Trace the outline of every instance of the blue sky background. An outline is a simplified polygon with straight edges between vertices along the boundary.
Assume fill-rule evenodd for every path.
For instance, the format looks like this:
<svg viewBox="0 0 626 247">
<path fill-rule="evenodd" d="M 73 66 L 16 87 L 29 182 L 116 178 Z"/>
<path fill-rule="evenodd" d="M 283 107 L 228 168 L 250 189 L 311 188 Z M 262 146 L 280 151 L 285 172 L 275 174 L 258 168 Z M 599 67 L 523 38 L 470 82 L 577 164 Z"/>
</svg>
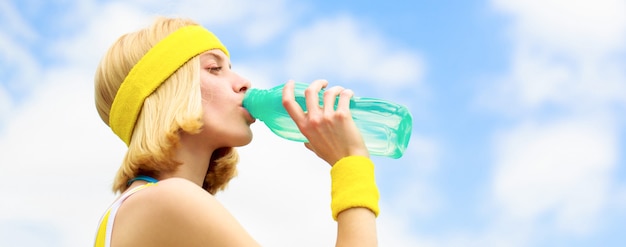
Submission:
<svg viewBox="0 0 626 247">
<path fill-rule="evenodd" d="M 397 160 L 375 157 L 378 184 L 382 194 L 379 224 L 380 246 L 626 246 L 621 229 L 626 227 L 626 161 L 623 152 L 626 142 L 626 0 L 597 0 L 387 1 L 251 1 L 245 0 L 223 1 L 90 1 L 3 1 L 0 5 L 0 199 L 0 246 L 90 246 L 99 217 L 116 196 L 110 192 L 111 182 L 124 153 L 124 144 L 100 121 L 93 105 L 93 74 L 101 56 L 118 36 L 149 25 L 156 15 L 191 17 L 218 35 L 231 52 L 233 68 L 252 81 L 253 86 L 265 88 L 293 79 L 306 82 L 321 78 L 352 89 L 360 96 L 384 98 L 409 106 L 414 121 L 412 138 L 404 157 Z M 330 216 L 328 167 L 300 144 L 278 139 L 259 122 L 253 125 L 255 137 L 251 144 L 241 149 L 240 174 L 218 198 L 263 246 L 332 246 L 336 227 Z"/>
</svg>

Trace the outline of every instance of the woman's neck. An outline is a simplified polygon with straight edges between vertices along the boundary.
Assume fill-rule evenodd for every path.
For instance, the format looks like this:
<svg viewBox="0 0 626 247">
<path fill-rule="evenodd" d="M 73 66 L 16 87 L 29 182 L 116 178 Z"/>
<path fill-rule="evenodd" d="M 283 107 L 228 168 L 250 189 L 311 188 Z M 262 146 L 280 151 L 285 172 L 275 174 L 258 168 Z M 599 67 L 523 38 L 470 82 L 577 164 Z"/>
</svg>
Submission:
<svg viewBox="0 0 626 247">
<path fill-rule="evenodd" d="M 175 153 L 175 159 L 182 163 L 170 176 L 163 176 L 166 177 L 178 177 L 187 179 L 202 187 L 210 162 L 210 160 L 215 148 L 207 148 L 206 143 L 199 142 L 197 136 L 185 134 L 181 134 L 180 141 Z"/>
</svg>

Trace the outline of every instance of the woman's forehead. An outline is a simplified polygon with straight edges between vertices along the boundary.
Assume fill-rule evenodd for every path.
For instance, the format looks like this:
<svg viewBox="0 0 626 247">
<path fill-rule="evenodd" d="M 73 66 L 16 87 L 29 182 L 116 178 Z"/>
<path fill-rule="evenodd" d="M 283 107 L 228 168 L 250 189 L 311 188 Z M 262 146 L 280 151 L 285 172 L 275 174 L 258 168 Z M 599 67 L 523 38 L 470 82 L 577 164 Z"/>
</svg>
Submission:
<svg viewBox="0 0 626 247">
<path fill-rule="evenodd" d="M 218 49 L 211 49 L 213 50 L 209 50 L 201 54 L 200 57 L 202 59 L 213 59 L 223 61 L 227 61 L 228 59 L 228 58 L 224 52 L 222 50 Z"/>
</svg>

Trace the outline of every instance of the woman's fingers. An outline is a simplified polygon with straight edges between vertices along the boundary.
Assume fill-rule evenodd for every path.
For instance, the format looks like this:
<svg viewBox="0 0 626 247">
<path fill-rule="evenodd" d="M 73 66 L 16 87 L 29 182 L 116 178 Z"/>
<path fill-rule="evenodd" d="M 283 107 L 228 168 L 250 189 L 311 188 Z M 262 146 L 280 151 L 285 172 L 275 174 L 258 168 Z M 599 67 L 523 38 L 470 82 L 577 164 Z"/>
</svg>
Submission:
<svg viewBox="0 0 626 247">
<path fill-rule="evenodd" d="M 300 130 L 307 138 L 309 142 L 305 143 L 304 146 L 312 151 L 331 165 L 343 157 L 354 155 L 369 156 L 368 152 L 361 135 L 357 127 L 351 117 L 350 105 L 353 92 L 342 87 L 336 86 L 326 89 L 322 96 L 318 92 L 327 86 L 328 82 L 321 80 L 313 82 L 305 91 L 305 96 L 307 109 L 306 114 L 300 110 L 297 111 L 300 117 L 294 118 Z M 323 107 L 320 107 L 320 96 L 322 97 Z M 293 90 L 289 84 L 288 90 Z M 290 94 L 284 97 L 292 98 Z M 285 107 L 290 106 L 286 103 Z"/>
<path fill-rule="evenodd" d="M 352 90 L 348 89 L 342 90 L 339 96 L 339 101 L 337 105 L 336 111 L 345 112 L 350 112 L 350 106 L 351 98 L 352 98 L 354 94 Z"/>
<path fill-rule="evenodd" d="M 306 119 L 306 115 L 300 106 L 295 100 L 294 89 L 295 85 L 293 80 L 289 80 L 286 84 L 283 89 L 283 93 L 282 102 L 283 106 L 286 110 L 290 116 L 296 123 L 300 123 Z"/>
<path fill-rule="evenodd" d="M 307 109 L 306 114 L 295 100 L 294 89 L 295 85 L 294 81 L 290 79 L 283 88 L 282 104 L 288 113 L 297 124 L 313 116 L 319 116 L 318 114 L 322 113 L 327 116 L 332 115 L 334 111 L 340 109 L 343 111 L 349 110 L 349 101 L 353 94 L 351 90 L 346 90 L 342 87 L 336 86 L 324 91 L 323 98 L 323 107 L 320 106 L 319 92 L 327 86 L 328 82 L 324 80 L 317 80 L 310 84 L 308 88 L 305 91 L 305 102 Z M 339 96 L 339 102 L 336 101 Z M 336 103 L 338 107 L 334 107 Z"/>
<path fill-rule="evenodd" d="M 319 92 L 329 84 L 326 80 L 317 80 L 312 83 L 309 86 L 305 91 L 305 97 L 306 101 L 307 111 L 309 115 L 315 115 L 319 113 L 321 111 L 319 103 L 320 101 L 319 96 Z"/>
<path fill-rule="evenodd" d="M 335 110 L 334 104 L 335 106 L 336 99 L 339 95 L 344 89 L 344 88 L 339 86 L 335 86 L 331 88 L 326 90 L 323 95 L 324 99 L 323 98 L 324 104 L 324 114 L 328 116 L 333 113 Z"/>
</svg>

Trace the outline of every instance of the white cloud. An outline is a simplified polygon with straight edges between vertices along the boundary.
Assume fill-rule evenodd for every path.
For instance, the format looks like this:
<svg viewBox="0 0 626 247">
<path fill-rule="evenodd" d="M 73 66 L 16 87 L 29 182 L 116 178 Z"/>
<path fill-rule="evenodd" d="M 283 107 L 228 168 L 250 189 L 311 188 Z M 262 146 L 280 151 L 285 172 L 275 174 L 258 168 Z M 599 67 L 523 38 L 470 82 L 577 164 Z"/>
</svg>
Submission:
<svg viewBox="0 0 626 247">
<path fill-rule="evenodd" d="M 237 31 L 228 30 L 229 34 L 241 36 L 243 38 L 243 42 L 251 46 L 257 46 L 265 44 L 272 40 L 285 30 L 292 23 L 292 19 L 296 17 L 301 11 L 298 3 L 281 0 L 253 1 L 245 0 L 222 1 L 212 0 L 173 1 L 169 0 L 151 1 L 139 0 L 136 4 L 143 9 L 150 9 L 153 14 L 191 18 L 205 25 L 210 29 L 214 28 L 219 29 L 225 26 L 237 25 Z"/>
<path fill-rule="evenodd" d="M 19 13 L 17 9 L 14 5 L 12 1 L 2 1 L 0 4 L 0 22 L 5 24 L 0 26 L 0 31 L 11 33 L 12 35 L 7 37 L 15 37 L 31 41 L 37 39 L 38 35 L 33 28 Z"/>
<path fill-rule="evenodd" d="M 424 68 L 422 60 L 415 52 L 398 48 L 392 48 L 389 41 L 380 36 L 376 31 L 366 27 L 350 17 L 337 17 L 339 18 L 321 20 L 313 23 L 311 27 L 296 32 L 288 44 L 287 69 L 289 75 L 293 78 L 328 79 L 326 78 L 310 78 L 322 75 L 335 76 L 341 80 L 349 80 L 367 83 L 383 88 L 394 87 L 414 87 L 420 83 Z"/>
<path fill-rule="evenodd" d="M 587 233 L 594 229 L 594 223 L 600 216 L 607 203 L 611 184 L 611 173 L 617 161 L 617 139 L 613 134 L 614 128 L 611 124 L 596 120 L 566 120 L 543 125 L 528 123 L 499 136 L 495 144 L 497 157 L 493 180 L 493 198 L 502 211 L 504 217 L 517 222 L 537 224 L 546 219 L 553 219 L 555 227 L 563 232 L 578 233 Z"/>
<path fill-rule="evenodd" d="M 4 136 L 0 141 L 0 148 L 3 153 L 0 157 L 0 193 L 3 199 L 0 222 L 28 222 L 34 226 L 16 229 L 26 231 L 30 229 L 56 229 L 50 233 L 61 235 L 43 235 L 56 239 L 60 246 L 82 246 L 89 245 L 95 233 L 95 226 L 102 212 L 114 197 L 109 191 L 111 178 L 102 174 L 113 174 L 121 159 L 123 145 L 112 137 L 94 111 L 91 89 L 88 82 L 92 77 L 84 71 L 69 69 L 57 68 L 42 76 L 48 83 L 34 91 L 33 96 L 34 101 L 29 101 L 11 118 L 6 127 Z M 28 231 L 10 237 L 29 236 Z"/>
<path fill-rule="evenodd" d="M 619 211 L 623 212 L 626 211 L 626 186 L 621 186 L 623 187 L 618 188 L 615 194 L 616 196 L 613 198 L 612 203 L 618 210 Z"/>
<path fill-rule="evenodd" d="M 424 247 L 441 246 L 436 244 L 436 242 L 423 236 L 417 235 L 415 231 L 412 231 L 410 226 L 407 221 L 407 217 L 400 214 L 392 214 L 385 216 L 379 216 L 378 223 L 379 246 L 399 246 L 403 247 L 416 246 Z"/>
<path fill-rule="evenodd" d="M 35 246 L 58 247 L 63 246 L 59 238 L 57 237 L 58 233 L 57 229 L 46 223 L 41 220 L 31 220 L 21 219 L 19 220 L 0 220 L 0 246 Z"/>
<path fill-rule="evenodd" d="M 301 144 L 281 139 L 269 131 L 261 122 L 252 125 L 255 136 L 253 141 L 250 145 L 239 149 L 241 154 L 240 173 L 230 185 L 228 190 L 217 196 L 241 222 L 248 231 L 264 246 L 329 246 L 334 243 L 336 227 L 330 213 L 330 178 L 329 174 L 330 166 L 318 158 Z"/>
<path fill-rule="evenodd" d="M 191 18 L 197 21 L 211 25 L 222 25 L 232 23 L 244 18 L 257 7 L 262 3 L 255 4 L 254 2 L 242 0 L 229 1 L 209 0 L 195 0 L 182 2 L 178 1 L 164 0 L 160 2 L 161 4 L 155 5 L 153 1 L 138 1 L 143 8 L 154 9 L 156 14 L 174 14 L 178 16 Z"/>
<path fill-rule="evenodd" d="M 538 42 L 554 50 L 562 50 L 566 52 L 585 56 L 606 53 L 610 53 L 616 49 L 623 49 L 626 39 L 626 2 L 622 0 L 511 0 L 493 0 L 494 7 L 499 10 L 510 14 L 515 18 L 513 38 L 520 41 L 533 40 L 529 42 Z"/>
<path fill-rule="evenodd" d="M 0 86 L 0 128 L 3 126 L 4 120 L 10 116 L 10 113 L 13 107 L 13 103 L 11 99 L 11 95 L 3 88 L 5 87 Z M 0 130 L 0 136 L 2 136 L 2 134 L 3 130 Z"/>
<path fill-rule="evenodd" d="M 275 0 L 269 1 L 243 1 L 237 5 L 237 9 L 241 10 L 243 6 L 247 6 L 246 11 L 237 23 L 241 24 L 244 41 L 251 46 L 256 47 L 267 43 L 273 41 L 290 27 L 293 26 L 298 15 L 303 13 L 303 7 L 299 6 L 302 4 L 294 1 Z"/>
<path fill-rule="evenodd" d="M 573 1 L 552 0 L 548 1 L 515 1 L 493 0 L 494 7 L 498 10 L 511 15 L 513 21 L 510 30 L 513 49 L 510 73 L 499 80 L 491 89 L 485 90 L 481 100 L 488 103 L 491 107 L 513 114 L 527 111 L 534 112 L 550 105 L 566 111 L 601 111 L 607 109 L 612 104 L 626 104 L 626 73 L 623 69 L 626 64 L 619 54 L 623 54 L 626 47 L 626 2 L 618 0 L 586 1 L 581 0 Z"/>
<path fill-rule="evenodd" d="M 615 176 L 611 173 L 620 161 L 619 150 L 620 117 L 614 106 L 626 106 L 626 74 L 623 70 L 625 63 L 620 54 L 624 52 L 626 37 L 626 2 L 618 0 L 586 1 L 537 1 L 493 0 L 492 4 L 495 9 L 509 15 L 512 19 L 509 31 L 512 49 L 510 71 L 481 93 L 479 100 L 511 118 L 513 122 L 496 134 L 493 146 L 494 166 L 490 195 L 494 205 L 490 209 L 495 213 L 485 236 L 496 236 L 498 232 L 522 232 L 512 239 L 521 239 L 527 245 L 547 235 L 572 235 L 583 236 L 599 229 L 604 222 L 605 212 L 615 196 Z"/>
<path fill-rule="evenodd" d="M 562 58 L 550 51 L 542 52 L 535 52 L 527 50 L 521 47 L 513 55 L 511 63 L 511 73 L 497 80 L 495 84 L 483 91 L 479 100 L 490 108 L 494 108 L 503 113 L 514 114 L 539 112 L 547 106 L 555 106 L 559 109 L 570 112 L 588 112 L 609 110 L 612 104 L 626 105 L 626 74 L 623 70 L 625 63 L 618 61 L 613 61 L 608 58 L 604 60 L 582 60 Z"/>
<path fill-rule="evenodd" d="M 40 81 L 39 76 L 41 70 L 40 65 L 33 54 L 28 51 L 28 44 L 32 42 L 35 37 L 29 33 L 27 25 L 19 20 L 10 20 L 6 26 L 14 25 L 24 26 L 25 31 L 21 32 L 0 27 L 0 74 L 3 80 L 0 84 L 0 91 L 4 91 L 9 93 L 2 100 L 10 102 L 4 106 L 0 105 L 0 123 L 5 117 L 3 109 L 8 107 L 14 101 L 16 97 L 10 93 L 18 94 L 23 94 Z M 0 5 L 6 5 L 6 3 Z"/>
<path fill-rule="evenodd" d="M 390 184 L 379 183 L 379 186 L 388 187 L 388 193 L 389 203 L 384 206 L 396 216 L 400 215 L 403 216 L 404 224 L 410 225 L 413 219 L 433 218 L 440 210 L 444 202 L 443 196 L 432 184 L 432 178 L 438 171 L 441 152 L 439 145 L 435 141 L 417 134 L 413 134 L 408 147 L 403 157 L 404 161 L 398 161 L 391 163 L 394 167 L 379 168 L 379 175 L 382 177 L 388 176 L 394 178 L 382 181 Z"/>
<path fill-rule="evenodd" d="M 64 60 L 76 65 L 82 66 L 86 69 L 94 70 L 101 58 L 117 38 L 126 33 L 135 31 L 150 24 L 153 17 L 140 9 L 136 8 L 134 4 L 123 2 L 109 2 L 96 6 L 75 6 L 73 11 L 82 11 L 92 13 L 86 23 L 84 19 L 78 20 L 84 22 L 83 27 L 80 32 L 75 35 L 56 42 L 50 48 L 52 52 Z M 115 15 L 115 19 L 110 17 Z"/>
</svg>

